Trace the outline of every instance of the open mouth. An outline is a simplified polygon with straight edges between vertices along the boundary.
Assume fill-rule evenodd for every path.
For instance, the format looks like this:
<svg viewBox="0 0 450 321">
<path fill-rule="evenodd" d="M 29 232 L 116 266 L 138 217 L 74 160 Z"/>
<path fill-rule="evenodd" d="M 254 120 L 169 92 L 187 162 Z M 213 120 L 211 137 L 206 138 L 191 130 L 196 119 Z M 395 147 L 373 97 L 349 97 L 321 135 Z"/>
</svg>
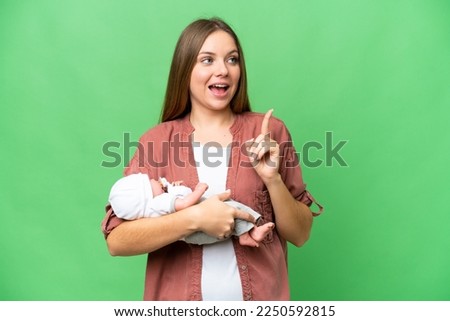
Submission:
<svg viewBox="0 0 450 321">
<path fill-rule="evenodd" d="M 230 86 L 226 84 L 215 84 L 208 86 L 208 87 L 214 95 L 218 96 L 222 96 L 225 95 L 228 90 Z"/>
</svg>

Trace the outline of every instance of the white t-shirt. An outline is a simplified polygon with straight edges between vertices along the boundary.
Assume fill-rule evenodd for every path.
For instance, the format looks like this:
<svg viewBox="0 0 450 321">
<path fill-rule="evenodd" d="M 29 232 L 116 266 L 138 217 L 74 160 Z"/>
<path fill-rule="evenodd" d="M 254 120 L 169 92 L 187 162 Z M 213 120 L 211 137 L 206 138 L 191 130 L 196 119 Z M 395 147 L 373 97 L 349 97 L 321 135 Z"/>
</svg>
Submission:
<svg viewBox="0 0 450 321">
<path fill-rule="evenodd" d="M 236 301 L 243 300 L 242 287 L 232 240 L 230 239 L 224 241 L 203 246 L 202 281 L 202 296 L 204 301 L 211 301 L 215 300 L 219 301 Z M 226 189 L 226 181 L 227 177 L 230 148 L 207 144 L 202 146 L 194 145 L 194 156 L 196 163 L 199 181 L 208 184 L 209 187 L 204 196 L 207 197 L 224 192 Z"/>
</svg>

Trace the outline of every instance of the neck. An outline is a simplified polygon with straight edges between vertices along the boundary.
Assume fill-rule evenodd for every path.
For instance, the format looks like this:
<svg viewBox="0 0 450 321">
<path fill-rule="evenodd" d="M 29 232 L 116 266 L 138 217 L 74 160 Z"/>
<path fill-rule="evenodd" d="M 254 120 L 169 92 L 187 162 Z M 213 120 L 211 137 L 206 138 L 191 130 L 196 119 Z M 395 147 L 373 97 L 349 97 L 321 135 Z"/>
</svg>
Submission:
<svg viewBox="0 0 450 321">
<path fill-rule="evenodd" d="M 214 129 L 225 128 L 230 128 L 234 120 L 234 115 L 230 108 L 225 109 L 220 111 L 213 111 L 209 110 L 205 111 L 199 111 L 193 108 L 190 114 L 190 121 L 193 127 L 197 130 L 205 129 L 209 129 L 216 128 Z"/>
</svg>

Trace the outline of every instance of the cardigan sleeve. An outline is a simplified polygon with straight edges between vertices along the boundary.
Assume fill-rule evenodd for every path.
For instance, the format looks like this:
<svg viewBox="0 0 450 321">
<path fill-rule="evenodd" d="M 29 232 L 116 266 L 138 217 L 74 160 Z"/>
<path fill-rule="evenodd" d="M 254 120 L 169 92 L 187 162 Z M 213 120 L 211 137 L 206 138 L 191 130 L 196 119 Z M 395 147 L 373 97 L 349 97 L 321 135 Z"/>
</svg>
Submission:
<svg viewBox="0 0 450 321">
<path fill-rule="evenodd" d="M 279 120 L 280 123 L 276 126 L 274 139 L 277 140 L 280 147 L 280 173 L 283 180 L 288 189 L 295 199 L 305 204 L 309 207 L 314 203 L 318 208 L 318 212 L 313 212 L 313 216 L 319 216 L 323 211 L 323 206 L 318 203 L 310 192 L 307 190 L 306 185 L 303 180 L 301 167 L 298 155 L 293 144 L 290 133 L 287 128 L 281 120 Z"/>
</svg>

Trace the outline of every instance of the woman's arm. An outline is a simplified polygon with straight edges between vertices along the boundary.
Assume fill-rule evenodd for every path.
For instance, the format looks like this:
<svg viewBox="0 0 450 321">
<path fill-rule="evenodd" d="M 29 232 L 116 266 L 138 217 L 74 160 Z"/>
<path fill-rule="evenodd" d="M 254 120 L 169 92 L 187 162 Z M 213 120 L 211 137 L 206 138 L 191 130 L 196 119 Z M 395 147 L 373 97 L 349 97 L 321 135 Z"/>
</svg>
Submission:
<svg viewBox="0 0 450 321">
<path fill-rule="evenodd" d="M 198 204 L 172 214 L 170 214 L 155 218 L 145 218 L 137 220 L 123 222 L 111 231 L 106 240 L 110 254 L 114 256 L 126 256 L 144 254 L 151 252 L 172 243 L 197 231 L 202 231 L 210 235 L 221 239 L 230 234 L 234 227 L 234 221 L 237 217 L 254 223 L 254 219 L 250 214 L 227 205 L 223 201 L 230 197 L 230 191 L 211 197 Z"/>
<path fill-rule="evenodd" d="M 291 194 L 282 180 L 280 175 L 278 175 L 271 180 L 264 182 L 269 192 L 272 204 L 275 214 L 275 225 L 281 237 L 298 247 L 304 244 L 308 240 L 312 226 L 313 217 L 311 211 L 308 206 L 303 203 L 296 200 Z"/>
<path fill-rule="evenodd" d="M 256 171 L 263 181 L 268 190 L 275 214 L 275 225 L 281 237 L 293 244 L 297 246 L 301 246 L 308 240 L 312 226 L 313 217 L 309 207 L 295 199 L 289 191 L 282 179 L 279 172 L 280 160 L 280 151 L 279 144 L 274 140 L 270 138 L 269 121 L 273 110 L 269 110 L 266 114 L 262 122 L 261 133 L 258 137 L 249 142 L 249 157 Z"/>
</svg>

